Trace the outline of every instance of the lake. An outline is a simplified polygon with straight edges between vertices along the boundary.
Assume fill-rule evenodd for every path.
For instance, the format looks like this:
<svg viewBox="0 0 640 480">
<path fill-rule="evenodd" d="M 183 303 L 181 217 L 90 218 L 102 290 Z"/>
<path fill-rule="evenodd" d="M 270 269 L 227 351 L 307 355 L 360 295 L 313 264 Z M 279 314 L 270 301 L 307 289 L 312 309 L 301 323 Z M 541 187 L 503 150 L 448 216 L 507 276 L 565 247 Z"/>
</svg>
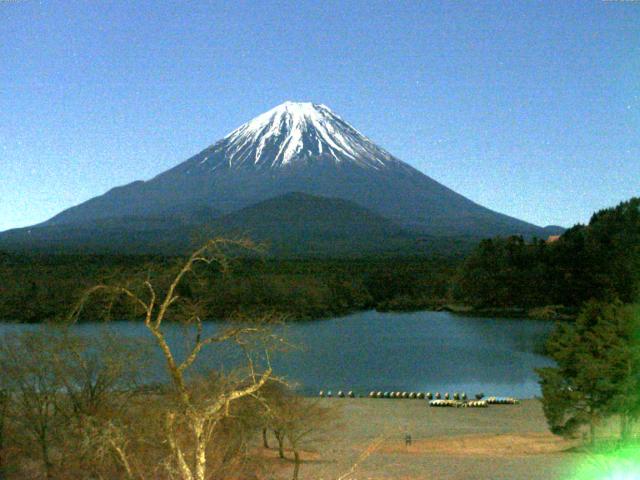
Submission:
<svg viewBox="0 0 640 480">
<path fill-rule="evenodd" d="M 541 394 L 533 368 L 552 365 L 549 359 L 536 353 L 553 327 L 553 323 L 526 319 L 480 318 L 459 316 L 446 312 L 383 313 L 368 311 L 337 318 L 290 324 L 278 328 L 278 332 L 300 348 L 273 355 L 272 362 L 276 373 L 297 384 L 304 393 L 315 394 L 320 390 L 350 390 L 365 396 L 370 390 L 397 391 L 465 392 L 470 395 L 480 392 L 490 395 L 505 395 L 528 398 Z M 84 323 L 74 327 L 81 333 L 96 334 L 103 328 L 128 336 L 149 336 L 143 324 L 136 322 L 110 322 L 106 328 L 104 323 Z M 241 358 L 238 352 L 225 347 L 200 358 L 200 367 L 228 368 Z M 166 324 L 171 344 L 180 351 L 184 351 L 184 326 Z M 37 327 L 17 324 L 0 324 L 0 334 Z M 205 330 L 210 333 L 222 328 L 224 323 L 206 323 Z M 157 363 L 152 380 L 162 382 L 164 373 Z"/>
</svg>

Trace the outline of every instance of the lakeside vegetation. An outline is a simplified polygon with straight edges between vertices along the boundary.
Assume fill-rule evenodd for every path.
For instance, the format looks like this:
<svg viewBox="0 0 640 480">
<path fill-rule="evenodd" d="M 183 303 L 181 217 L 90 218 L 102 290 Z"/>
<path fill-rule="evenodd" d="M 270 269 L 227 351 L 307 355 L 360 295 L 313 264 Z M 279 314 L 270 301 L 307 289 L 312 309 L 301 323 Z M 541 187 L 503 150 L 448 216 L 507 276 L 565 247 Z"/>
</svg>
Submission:
<svg viewBox="0 0 640 480">
<path fill-rule="evenodd" d="M 633 427 L 640 416 L 640 305 L 624 304 L 618 301 L 609 303 L 591 300 L 583 307 L 574 324 L 559 323 L 548 341 L 547 349 L 556 366 L 537 369 L 542 390 L 542 404 L 551 432 L 569 438 L 576 438 L 584 425 L 588 426 L 590 444 L 596 444 L 596 426 L 613 417 L 618 417 L 620 424 L 620 440 L 625 443 L 631 440 Z"/>
<path fill-rule="evenodd" d="M 181 295 L 199 299 L 205 319 L 228 319 L 237 313 L 275 313 L 284 315 L 288 320 L 303 320 L 333 316 L 369 309 L 392 311 L 431 309 L 448 309 L 462 313 L 560 318 L 573 315 L 589 299 L 632 301 L 640 294 L 640 198 L 634 198 L 615 207 L 596 212 L 588 225 L 575 225 L 554 242 L 537 239 L 526 241 L 521 237 L 484 239 L 468 256 L 375 256 L 359 258 L 312 258 L 236 257 L 227 272 L 210 270 L 184 283 Z M 79 298 L 85 289 L 96 283 L 125 282 L 135 278 L 155 278 L 166 276 L 183 258 L 178 256 L 61 254 L 57 255 L 0 253 L 0 319 L 7 321 L 40 322 L 64 315 Z M 117 302 L 112 310 L 113 318 L 132 318 L 136 314 Z M 91 319 L 88 311 L 84 319 Z"/>
<path fill-rule="evenodd" d="M 474 307 L 507 308 L 517 307 L 530 308 L 548 305 L 561 305 L 578 308 L 590 299 L 603 300 L 618 299 L 626 303 L 635 301 L 640 296 L 640 198 L 634 198 L 615 207 L 601 210 L 593 215 L 588 225 L 577 225 L 569 229 L 554 242 L 539 240 L 526 243 L 521 237 L 500 238 L 483 240 L 462 265 L 456 286 L 459 298 Z"/>
<path fill-rule="evenodd" d="M 459 263 L 458 259 L 396 258 L 373 257 L 365 259 L 234 259 L 228 273 L 211 270 L 185 282 L 180 294 L 199 299 L 207 319 L 226 319 L 240 311 L 247 313 L 280 313 L 290 320 L 302 320 L 332 316 L 373 308 L 391 309 L 395 302 L 409 300 L 412 308 L 429 308 L 446 303 L 450 279 L 454 276 Z M 0 284 L 0 319 L 28 322 L 46 321 L 64 315 L 79 298 L 84 290 L 97 283 L 127 282 L 134 278 L 159 278 L 174 270 L 181 257 L 88 255 L 19 255 L 5 254 L 0 257 L 0 277 L 6 280 Z M 113 319 L 133 318 L 136 314 L 117 301 L 112 311 Z M 83 316 L 83 320 L 91 319 L 89 310 Z"/>
</svg>

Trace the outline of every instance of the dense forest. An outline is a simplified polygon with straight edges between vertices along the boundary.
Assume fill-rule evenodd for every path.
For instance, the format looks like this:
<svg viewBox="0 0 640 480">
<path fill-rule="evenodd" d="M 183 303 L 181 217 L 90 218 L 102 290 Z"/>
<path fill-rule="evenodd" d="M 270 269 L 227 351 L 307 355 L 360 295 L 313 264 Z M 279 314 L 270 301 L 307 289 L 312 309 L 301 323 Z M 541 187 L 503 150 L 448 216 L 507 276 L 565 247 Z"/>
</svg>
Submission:
<svg viewBox="0 0 640 480">
<path fill-rule="evenodd" d="M 602 210 L 593 215 L 588 225 L 577 225 L 568 230 L 556 241 L 550 242 L 539 240 L 527 243 L 520 237 L 485 239 L 462 264 L 455 285 L 457 298 L 476 307 L 532 307 L 548 305 L 561 305 L 577 307 L 590 299 L 605 300 L 618 299 L 626 303 L 634 302 L 640 293 L 640 198 L 634 198 L 615 207 Z"/>
<path fill-rule="evenodd" d="M 364 309 L 390 309 L 403 303 L 410 308 L 432 308 L 447 303 L 450 279 L 455 275 L 459 260 L 449 259 L 372 257 L 360 259 L 319 259 L 297 260 L 242 258 L 232 261 L 228 272 L 209 268 L 197 278 L 185 283 L 181 292 L 182 297 L 205 299 L 202 307 L 207 318 L 226 318 L 238 312 L 253 313 L 273 312 L 286 315 L 290 319 L 309 319 L 341 314 Z M 98 283 L 125 284 L 130 280 L 151 276 L 155 278 L 169 275 L 181 259 L 143 256 L 75 255 L 4 255 L 0 259 L 0 318 L 30 322 L 52 319 L 69 312 L 84 290 Z M 111 310 L 114 318 L 129 318 L 133 312 L 116 303 Z"/>
<path fill-rule="evenodd" d="M 555 306 L 571 312 L 590 299 L 607 300 L 617 298 L 624 302 L 634 301 L 640 292 L 640 198 L 634 198 L 617 206 L 594 213 L 588 225 L 575 225 L 554 242 L 538 239 L 526 241 L 521 237 L 484 239 L 468 256 L 374 256 L 358 258 L 303 258 L 289 259 L 240 255 L 232 261 L 229 270 L 210 269 L 183 285 L 181 295 L 187 298 L 205 299 L 199 306 L 207 318 L 224 319 L 235 313 L 273 312 L 286 315 L 291 320 L 319 318 L 372 308 L 383 310 L 452 309 L 459 311 L 545 314 L 545 307 Z M 69 255 L 0 253 L 0 319 L 33 322 L 52 319 L 68 312 L 86 289 L 97 283 L 121 284 L 135 279 L 168 276 L 182 259 L 178 257 L 131 255 Z M 129 318 L 136 313 L 116 301 L 110 310 L 115 318 Z"/>
</svg>

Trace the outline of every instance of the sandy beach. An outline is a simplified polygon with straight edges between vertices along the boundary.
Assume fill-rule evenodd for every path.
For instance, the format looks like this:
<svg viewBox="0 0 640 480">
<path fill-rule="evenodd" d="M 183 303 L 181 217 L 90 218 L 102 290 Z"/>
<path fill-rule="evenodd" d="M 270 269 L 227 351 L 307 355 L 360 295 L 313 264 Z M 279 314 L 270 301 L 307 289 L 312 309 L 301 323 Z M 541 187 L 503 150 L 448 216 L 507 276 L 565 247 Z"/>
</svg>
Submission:
<svg viewBox="0 0 640 480">
<path fill-rule="evenodd" d="M 575 444 L 555 436 L 548 432 L 540 403 L 536 400 L 525 400 L 517 405 L 493 405 L 487 408 L 432 408 L 425 400 L 361 399 L 334 399 L 321 399 L 322 404 L 335 406 L 340 412 L 340 418 L 321 442 L 308 446 L 300 474 L 301 479 L 327 480 L 342 479 L 358 480 L 407 479 L 502 479 L 509 480 L 542 479 L 569 479 L 577 463 L 584 460 L 583 456 L 569 451 Z M 265 478 L 290 478 L 293 463 L 276 459 L 276 450 L 262 450 L 262 454 L 268 459 L 269 470 Z M 411 435 L 411 445 L 407 446 L 404 439 L 407 434 Z"/>
</svg>

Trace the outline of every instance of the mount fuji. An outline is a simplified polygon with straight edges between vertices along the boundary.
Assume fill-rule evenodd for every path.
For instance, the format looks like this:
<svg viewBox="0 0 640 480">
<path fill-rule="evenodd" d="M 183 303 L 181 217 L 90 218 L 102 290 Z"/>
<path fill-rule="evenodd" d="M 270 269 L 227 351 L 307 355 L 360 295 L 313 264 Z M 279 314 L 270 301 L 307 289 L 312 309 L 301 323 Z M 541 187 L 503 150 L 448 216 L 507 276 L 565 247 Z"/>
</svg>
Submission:
<svg viewBox="0 0 640 480">
<path fill-rule="evenodd" d="M 385 232 L 393 225 L 398 236 L 461 237 L 474 238 L 515 234 L 544 237 L 559 230 L 554 227 L 543 228 L 485 208 L 444 186 L 378 146 L 323 104 L 286 102 L 245 123 L 211 146 L 185 161 L 147 181 L 138 181 L 116 188 L 62 212 L 42 224 L 0 234 L 0 243 L 48 243 L 63 244 L 66 238 L 79 245 L 86 236 L 90 245 L 99 245 L 101 237 L 114 239 L 120 229 L 125 236 L 134 231 L 136 239 L 144 243 L 145 237 L 159 239 L 165 230 L 174 230 L 171 239 L 189 226 L 214 223 L 219 232 L 231 225 L 239 226 L 235 214 L 252 206 L 251 225 L 244 225 L 249 231 L 262 216 L 254 210 L 260 205 L 278 205 L 279 209 L 297 211 L 296 207 L 287 203 L 301 201 L 316 205 L 323 200 L 344 200 L 343 204 L 372 214 L 352 213 L 348 216 L 358 229 L 357 218 L 378 219 L 386 223 Z M 304 207 L 309 222 L 314 222 L 312 210 Z M 287 219 L 281 215 L 279 228 L 287 228 Z M 283 202 L 264 202 L 282 196 Z M 105 224 L 109 226 L 111 235 L 104 235 Z M 286 195 L 295 192 L 303 195 Z"/>
</svg>

